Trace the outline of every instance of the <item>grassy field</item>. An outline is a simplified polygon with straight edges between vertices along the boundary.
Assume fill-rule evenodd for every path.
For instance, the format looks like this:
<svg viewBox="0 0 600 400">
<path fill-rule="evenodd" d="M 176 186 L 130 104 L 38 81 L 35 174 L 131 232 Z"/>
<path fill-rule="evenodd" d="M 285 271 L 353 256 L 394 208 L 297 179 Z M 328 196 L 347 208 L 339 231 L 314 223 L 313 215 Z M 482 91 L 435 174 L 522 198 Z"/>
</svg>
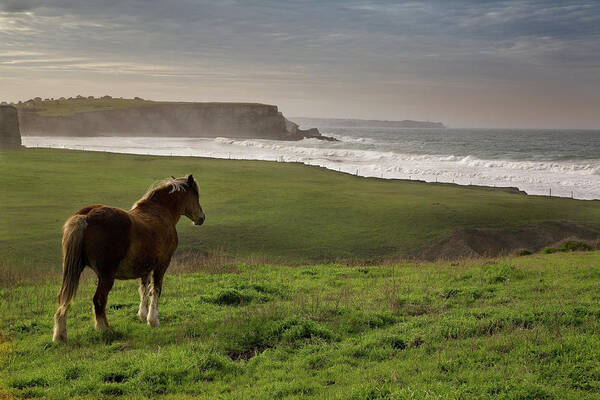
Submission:
<svg viewBox="0 0 600 400">
<path fill-rule="evenodd" d="M 236 264 L 219 271 L 177 275 L 167 274 L 160 308 L 161 326 L 153 330 L 136 320 L 138 298 L 135 281 L 118 281 L 109 298 L 108 317 L 115 331 L 104 335 L 93 329 L 91 299 L 94 288 L 92 279 L 83 284 L 70 312 L 68 345 L 51 343 L 52 318 L 58 285 L 47 283 L 0 290 L 0 396 L 61 398 L 136 398 L 275 399 L 304 398 L 345 399 L 600 399 L 600 252 L 530 256 L 486 261 L 363 267 L 328 265 L 297 267 Z"/>
<path fill-rule="evenodd" d="M 458 228 L 528 226 L 549 221 L 568 221 L 600 227 L 600 202 L 510 194 L 489 188 L 363 178 L 299 164 L 176 157 L 139 156 L 51 149 L 26 149 L 0 151 L 0 209 L 2 216 L 0 227 L 0 262 L 5 270 L 55 276 L 60 270 L 60 240 L 62 223 L 74 212 L 85 205 L 98 203 L 128 208 L 141 196 L 152 182 L 173 175 L 178 176 L 193 173 L 200 185 L 202 205 L 207 215 L 207 222 L 201 227 L 195 227 L 184 217 L 179 224 L 180 242 L 179 253 L 222 254 L 286 264 L 334 262 L 345 260 L 371 263 L 415 253 Z"/>
<path fill-rule="evenodd" d="M 493 189 L 362 178 L 299 164 L 125 155 L 44 149 L 0 151 L 0 216 L 0 398 L 138 398 L 275 399 L 292 398 L 357 399 L 600 399 L 600 252 L 541 254 L 523 257 L 430 264 L 401 262 L 372 266 L 381 260 L 413 253 L 457 228 L 529 226 L 549 221 L 569 221 L 594 227 L 600 223 L 600 202 L 515 195 Z M 108 334 L 93 330 L 91 299 L 96 285 L 90 272 L 86 273 L 68 319 L 69 343 L 51 343 L 52 316 L 55 311 L 60 267 L 60 229 L 66 217 L 84 205 L 102 203 L 128 208 L 156 179 L 193 173 L 199 182 L 207 222 L 200 228 L 183 219 L 179 225 L 180 249 L 172 270 L 190 273 L 167 273 L 160 308 L 161 326 L 153 330 L 137 321 L 137 281 L 118 281 L 109 297 L 107 314 L 114 331 Z M 335 260 L 354 260 L 357 266 L 342 265 Z"/>
<path fill-rule="evenodd" d="M 115 109 L 136 108 L 164 104 L 185 104 L 182 102 L 173 102 L 155 101 L 140 99 L 106 98 L 94 98 L 90 99 L 85 97 L 83 98 L 73 98 L 61 100 L 44 100 L 32 101 L 30 106 L 24 103 L 15 106 L 23 112 L 35 112 L 47 116 L 65 116 L 83 112 L 99 111 Z"/>
</svg>

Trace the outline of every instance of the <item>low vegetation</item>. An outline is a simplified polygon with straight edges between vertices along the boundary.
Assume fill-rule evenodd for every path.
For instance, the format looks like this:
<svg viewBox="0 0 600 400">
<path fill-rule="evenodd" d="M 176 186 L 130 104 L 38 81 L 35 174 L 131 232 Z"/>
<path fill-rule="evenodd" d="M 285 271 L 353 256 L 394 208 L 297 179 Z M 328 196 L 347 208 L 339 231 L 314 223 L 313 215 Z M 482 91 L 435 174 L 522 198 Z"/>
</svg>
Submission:
<svg viewBox="0 0 600 400">
<path fill-rule="evenodd" d="M 551 247 L 546 247 L 543 252 L 549 254 L 559 252 L 586 251 L 589 251 L 600 248 L 600 241 L 587 242 L 578 240 L 566 240 L 556 245 Z"/>
<path fill-rule="evenodd" d="M 185 102 L 171 102 L 147 100 L 137 97 L 132 99 L 120 98 L 114 98 L 110 96 L 95 97 L 93 96 L 79 96 L 68 98 L 48 99 L 34 98 L 14 105 L 22 112 L 34 112 L 46 116 L 66 116 L 78 113 L 97 111 L 135 108 L 165 104 L 181 104 Z"/>
<path fill-rule="evenodd" d="M 90 302 L 94 289 L 94 279 L 83 280 L 68 322 L 70 341 L 66 344 L 51 343 L 52 317 L 59 285 L 47 283 L 0 289 L 0 397 L 46 397 L 56 399 L 91 398 L 238 398 L 421 399 L 573 399 L 600 397 L 600 302 L 600 252 L 581 252 L 449 263 L 346 267 L 334 264 L 292 267 L 242 263 L 185 274 L 167 274 L 160 312 L 161 326 L 153 330 L 137 321 L 136 282 L 118 281 L 109 298 L 108 318 L 114 330 L 107 335 L 94 330 Z"/>
<path fill-rule="evenodd" d="M 137 98 L 133 99 L 113 98 L 109 96 L 97 97 L 86 97 L 80 96 L 73 98 L 47 99 L 36 98 L 17 104 L 16 107 L 22 112 L 35 112 L 41 115 L 52 116 L 63 116 L 82 112 L 141 107 L 154 105 L 163 103 L 154 101 Z"/>
</svg>

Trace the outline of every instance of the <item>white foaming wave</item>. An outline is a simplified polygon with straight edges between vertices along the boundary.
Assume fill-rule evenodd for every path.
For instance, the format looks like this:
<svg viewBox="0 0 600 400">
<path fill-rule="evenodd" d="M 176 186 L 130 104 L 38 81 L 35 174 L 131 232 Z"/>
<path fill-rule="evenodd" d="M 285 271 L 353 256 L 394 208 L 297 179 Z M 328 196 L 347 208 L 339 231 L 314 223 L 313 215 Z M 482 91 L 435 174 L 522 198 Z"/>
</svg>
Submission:
<svg viewBox="0 0 600 400">
<path fill-rule="evenodd" d="M 571 172 L 596 175 L 600 175 L 600 161 L 578 162 L 538 161 L 529 161 L 497 160 L 491 160 L 479 159 L 472 156 L 466 156 L 459 161 L 460 163 L 471 167 L 486 168 L 500 168 L 526 170 L 561 172 Z"/>
<path fill-rule="evenodd" d="M 278 161 L 294 161 L 360 175 L 388 178 L 418 179 L 427 181 L 450 182 L 468 185 L 472 184 L 490 186 L 514 186 L 531 194 L 549 194 L 567 197 L 573 196 L 584 199 L 600 199 L 600 160 L 574 161 L 540 161 L 492 160 L 480 159 L 472 155 L 466 156 L 399 153 L 388 151 L 365 150 L 306 146 L 299 144 L 291 145 L 259 140 L 250 140 L 238 141 L 234 140 L 229 143 L 234 147 L 251 147 L 278 154 Z"/>
<path fill-rule="evenodd" d="M 313 157 L 320 156 L 342 158 L 348 161 L 373 161 L 373 160 L 394 162 L 411 161 L 438 162 L 455 162 L 472 168 L 493 168 L 561 172 L 569 172 L 596 175 L 600 175 L 600 160 L 587 162 L 527 161 L 506 160 L 502 159 L 494 160 L 480 159 L 472 155 L 464 156 L 419 154 L 387 152 L 372 150 L 338 149 L 297 146 L 288 146 L 269 141 L 249 139 L 245 140 L 235 140 L 223 138 L 216 138 L 221 143 L 279 151 L 300 156 Z M 318 144 L 322 143 L 317 139 L 313 139 Z"/>
<path fill-rule="evenodd" d="M 337 134 L 329 133 L 325 133 L 324 135 L 332 137 L 340 141 L 348 143 L 365 144 L 374 144 L 377 142 L 376 141 L 370 138 L 356 137 L 348 136 Z"/>
</svg>

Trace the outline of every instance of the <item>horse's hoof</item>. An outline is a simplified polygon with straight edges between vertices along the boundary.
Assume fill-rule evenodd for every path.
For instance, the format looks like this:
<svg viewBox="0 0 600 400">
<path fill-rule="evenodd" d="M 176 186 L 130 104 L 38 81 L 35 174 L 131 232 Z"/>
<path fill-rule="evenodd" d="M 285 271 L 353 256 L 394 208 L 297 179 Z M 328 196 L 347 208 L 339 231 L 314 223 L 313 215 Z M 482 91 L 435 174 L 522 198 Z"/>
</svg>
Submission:
<svg viewBox="0 0 600 400">
<path fill-rule="evenodd" d="M 95 329 L 100 330 L 106 332 L 111 332 L 112 330 L 112 329 L 108 324 L 107 322 L 101 320 L 97 320 L 95 324 Z"/>
<path fill-rule="evenodd" d="M 65 343 L 67 342 L 67 338 L 66 334 L 62 335 L 55 335 L 57 334 L 53 335 L 53 339 L 52 339 L 54 343 Z"/>
<path fill-rule="evenodd" d="M 149 326 L 153 328 L 156 327 L 158 327 L 160 324 L 158 319 L 154 319 L 156 320 L 149 320 L 147 321 Z"/>
<path fill-rule="evenodd" d="M 61 342 L 66 342 L 67 340 L 67 334 L 66 329 L 61 329 L 60 326 L 55 326 L 53 330 L 53 336 L 52 340 L 56 343 Z"/>
</svg>

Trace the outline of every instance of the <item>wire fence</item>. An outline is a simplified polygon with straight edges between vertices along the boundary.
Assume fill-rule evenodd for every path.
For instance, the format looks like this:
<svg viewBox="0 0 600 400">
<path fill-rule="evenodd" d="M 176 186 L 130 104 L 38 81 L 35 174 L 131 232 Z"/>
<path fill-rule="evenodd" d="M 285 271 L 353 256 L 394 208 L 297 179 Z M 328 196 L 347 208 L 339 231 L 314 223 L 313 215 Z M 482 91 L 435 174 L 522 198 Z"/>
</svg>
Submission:
<svg viewBox="0 0 600 400">
<path fill-rule="evenodd" d="M 85 151 L 85 146 L 81 145 L 76 145 L 68 147 L 65 145 L 54 145 L 50 144 L 44 145 L 35 144 L 27 147 L 40 148 L 69 149 Z M 450 181 L 438 181 L 438 177 L 436 175 L 432 183 L 449 183 L 463 185 L 473 186 L 472 180 L 466 181 L 463 183 L 458 182 L 454 176 Z M 556 195 L 556 190 L 553 195 L 552 187 L 547 188 L 547 197 L 565 197 L 575 199 L 575 194 L 573 190 L 568 191 L 569 195 Z M 380 179 L 398 179 L 413 180 L 413 176 L 409 174 L 407 178 L 390 177 L 386 178 L 383 171 L 380 175 Z M 285 162 L 285 158 L 281 156 L 276 159 L 277 162 Z M 354 172 L 354 176 L 360 176 L 360 170 L 358 167 Z M 342 167 L 338 167 L 337 171 L 341 173 L 350 173 L 342 170 Z M 508 186 L 497 186 L 495 183 L 491 186 L 495 188 L 500 187 L 510 187 Z M 483 184 L 475 184 L 475 186 L 490 186 Z M 423 179 L 414 179 L 416 181 L 426 181 Z M 228 153 L 228 159 L 231 159 L 231 153 Z M 172 151 L 168 155 L 173 156 Z M 189 157 L 194 156 L 190 152 Z M 151 155 L 149 152 L 144 155 Z M 139 155 L 143 153 L 135 153 Z M 336 168 L 328 168 L 332 170 Z"/>
</svg>

